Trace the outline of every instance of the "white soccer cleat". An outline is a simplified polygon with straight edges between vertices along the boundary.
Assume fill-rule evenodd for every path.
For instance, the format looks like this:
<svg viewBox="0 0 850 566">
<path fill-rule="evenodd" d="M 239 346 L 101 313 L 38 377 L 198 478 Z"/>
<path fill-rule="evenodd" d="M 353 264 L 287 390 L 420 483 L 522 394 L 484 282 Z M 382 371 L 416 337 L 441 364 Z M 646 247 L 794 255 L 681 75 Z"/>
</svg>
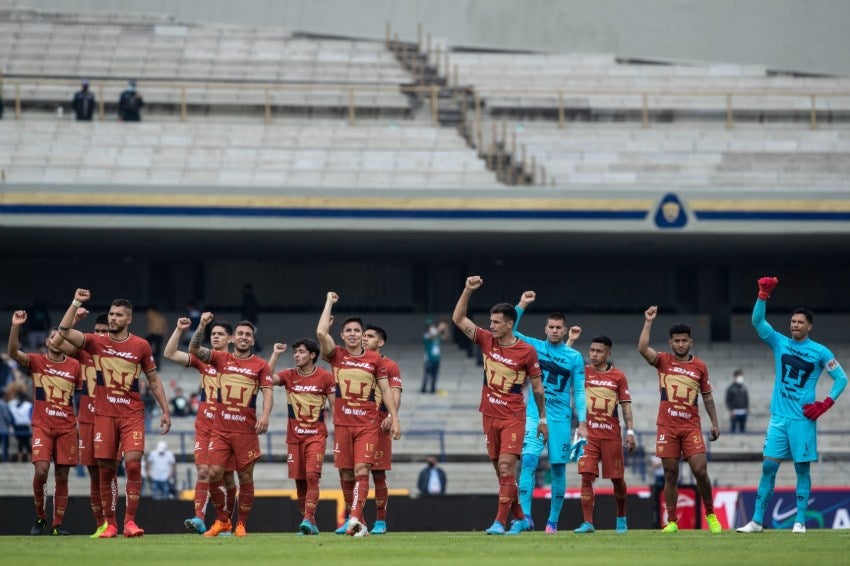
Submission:
<svg viewBox="0 0 850 566">
<path fill-rule="evenodd" d="M 741 533 L 759 533 L 763 531 L 763 526 L 753 521 L 751 521 L 744 526 L 735 530 L 738 532 Z"/>
<path fill-rule="evenodd" d="M 797 522 L 793 525 L 792 533 L 806 533 L 806 528 L 804 524 Z"/>
<path fill-rule="evenodd" d="M 357 518 L 351 515 L 348 520 L 346 531 L 347 536 L 357 536 L 362 531 L 366 531 L 365 526 L 361 524 Z M 362 534 L 359 536 L 363 536 Z"/>
</svg>

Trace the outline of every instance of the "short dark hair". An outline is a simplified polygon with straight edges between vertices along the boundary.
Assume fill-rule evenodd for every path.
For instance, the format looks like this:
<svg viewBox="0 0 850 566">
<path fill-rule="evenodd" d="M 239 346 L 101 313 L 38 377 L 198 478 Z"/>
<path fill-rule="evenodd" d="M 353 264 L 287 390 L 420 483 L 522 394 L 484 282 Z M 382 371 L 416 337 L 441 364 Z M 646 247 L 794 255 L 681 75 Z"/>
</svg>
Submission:
<svg viewBox="0 0 850 566">
<path fill-rule="evenodd" d="M 317 361 L 320 355 L 320 349 L 318 344 L 314 341 L 308 338 L 302 338 L 292 343 L 292 349 L 294 350 L 301 346 L 304 346 L 310 354 L 315 354 L 315 357 L 313 357 L 313 361 Z"/>
<path fill-rule="evenodd" d="M 250 328 L 251 328 L 252 332 L 256 335 L 256 329 L 255 325 L 251 322 L 247 320 L 240 320 L 235 326 L 235 327 L 242 326 L 246 326 Z"/>
<path fill-rule="evenodd" d="M 217 326 L 222 327 L 225 332 L 228 336 L 233 336 L 233 328 L 228 322 L 224 321 L 214 321 L 210 326 L 210 331 Z"/>
<path fill-rule="evenodd" d="M 682 323 L 678 323 L 673 325 L 669 329 L 669 333 L 671 337 L 675 334 L 687 334 L 690 338 L 691 334 L 691 327 L 688 325 Z"/>
<path fill-rule="evenodd" d="M 562 313 L 558 311 L 554 311 L 556 312 L 552 312 L 548 315 L 548 319 L 553 320 L 559 320 L 565 323 L 566 321 L 566 316 Z"/>
<path fill-rule="evenodd" d="M 792 316 L 796 314 L 803 314 L 806 318 L 809 324 L 813 324 L 813 320 L 814 316 L 812 311 L 810 309 L 803 307 L 798 307 L 791 312 Z"/>
<path fill-rule="evenodd" d="M 112 307 L 121 307 L 128 308 L 131 312 L 135 309 L 132 304 L 129 300 L 125 299 L 114 299 L 111 304 Z"/>
<path fill-rule="evenodd" d="M 364 326 L 363 322 L 361 318 L 356 316 L 352 316 L 344 320 L 342 324 L 342 328 L 344 328 L 348 323 L 353 322 L 357 323 L 360 327 L 362 331 Z"/>
<path fill-rule="evenodd" d="M 516 322 L 517 318 L 517 314 L 516 310 L 514 306 L 508 303 L 499 303 L 491 307 L 490 314 L 502 314 L 505 318 L 510 320 Z"/>
<path fill-rule="evenodd" d="M 95 320 L 95 324 L 99 324 L 108 325 L 108 314 L 102 314 L 97 316 Z"/>
<path fill-rule="evenodd" d="M 381 339 L 385 342 L 387 342 L 387 335 L 386 331 L 382 328 L 378 326 L 374 325 L 367 325 L 364 330 L 368 331 L 371 330 L 377 333 Z"/>
<path fill-rule="evenodd" d="M 613 344 L 611 339 L 605 335 L 599 335 L 591 338 L 591 343 L 600 343 L 610 348 L 611 348 Z"/>
</svg>

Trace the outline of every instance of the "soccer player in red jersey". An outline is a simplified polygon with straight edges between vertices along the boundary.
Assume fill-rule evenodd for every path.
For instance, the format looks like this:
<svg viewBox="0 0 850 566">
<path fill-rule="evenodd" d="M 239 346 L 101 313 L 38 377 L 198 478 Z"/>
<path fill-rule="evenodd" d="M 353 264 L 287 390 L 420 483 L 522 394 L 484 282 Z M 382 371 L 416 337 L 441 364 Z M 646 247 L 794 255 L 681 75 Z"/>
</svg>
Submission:
<svg viewBox="0 0 850 566">
<path fill-rule="evenodd" d="M 288 456 L 288 476 L 295 481 L 299 508 L 302 515 L 299 532 L 305 535 L 318 535 L 319 531 L 316 525 L 315 514 L 319 498 L 319 486 L 328 435 L 325 419 L 325 404 L 329 402 L 332 412 L 335 389 L 333 374 L 315 365 L 321 353 L 318 344 L 312 340 L 303 338 L 296 341 L 292 347 L 295 368 L 283 370 L 273 375 L 274 385 L 283 386 L 287 392 L 288 408 L 287 438 Z M 269 364 L 273 373 L 279 357 L 286 349 L 286 344 L 276 343 Z"/>
<path fill-rule="evenodd" d="M 95 405 L 97 381 L 96 369 L 92 357 L 88 352 L 74 348 L 57 332 L 51 336 L 51 344 L 73 358 L 80 362 L 83 384 L 78 401 L 78 412 L 77 417 L 79 442 L 78 447 L 79 464 L 85 466 L 89 472 L 90 482 L 90 505 L 97 529 L 91 538 L 98 538 L 106 523 L 101 497 L 98 465 L 94 453 L 94 433 Z M 94 333 L 102 336 L 108 334 L 108 317 L 105 313 L 98 316 L 93 329 Z M 75 314 L 75 325 L 89 314 L 88 310 L 84 308 L 78 308 Z"/>
<path fill-rule="evenodd" d="M 19 350 L 19 329 L 27 320 L 27 311 L 19 310 L 13 313 L 8 343 L 8 354 L 17 363 L 31 372 L 34 384 L 34 402 L 32 418 L 32 462 L 34 466 L 33 493 L 38 520 L 29 533 L 33 535 L 40 535 L 47 531 L 46 504 L 44 489 L 48 477 L 51 461 L 55 463 L 54 474 L 55 488 L 53 504 L 53 518 L 51 531 L 53 535 L 68 535 L 62 524 L 68 500 L 68 475 L 70 468 L 78 463 L 77 448 L 76 417 L 74 413 L 73 401 L 75 393 L 83 388 L 79 361 L 68 356 L 52 345 L 50 337 L 57 332 L 56 328 L 50 329 L 50 335 L 46 341 L 47 354 L 26 354 Z"/>
<path fill-rule="evenodd" d="M 350 512 L 349 521 L 335 533 L 361 537 L 369 535 L 363 515 L 363 508 L 369 492 L 369 474 L 374 461 L 377 446 L 379 425 L 375 394 L 376 387 L 380 388 L 381 394 L 388 399 L 392 395 L 385 375 L 380 372 L 381 357 L 378 353 L 364 348 L 362 343 L 363 325 L 359 318 L 351 317 L 343 322 L 341 337 L 345 346 L 337 346 L 330 334 L 333 306 L 340 298 L 332 291 L 327 294 L 326 302 L 317 327 L 317 336 L 323 358 L 330 363 L 334 375 L 336 387 L 334 409 L 334 459 L 340 475 L 340 481 L 346 505 Z M 401 430 L 400 423 L 394 406 L 388 406 L 390 425 L 390 433 L 393 439 L 400 438 Z"/>
<path fill-rule="evenodd" d="M 375 488 L 376 520 L 369 534 L 386 534 L 386 517 L 388 498 L 388 489 L 386 472 L 392 469 L 392 438 L 389 432 L 390 420 L 385 400 L 378 390 L 376 394 L 376 402 L 378 407 L 380 427 L 375 458 L 371 471 Z M 392 396 L 388 401 L 395 405 L 396 414 L 399 411 L 403 386 L 400 369 L 396 362 L 382 354 L 382 349 L 387 340 L 387 334 L 383 328 L 368 324 L 363 334 L 362 342 L 365 349 L 375 351 L 381 355 L 381 372 L 386 375 Z"/>
<path fill-rule="evenodd" d="M 216 420 L 209 444 L 209 483 L 210 495 L 216 510 L 217 520 L 202 536 L 213 537 L 231 530 L 231 524 L 222 487 L 224 473 L 230 459 L 234 460 L 239 483 L 237 524 L 233 529 L 233 534 L 238 537 L 247 536 L 246 525 L 253 506 L 254 496 L 253 472 L 256 460 L 262 455 L 259 443 L 259 434 L 267 433 L 273 404 L 271 371 L 266 361 L 253 354 L 252 350 L 255 342 L 255 326 L 247 321 L 240 321 L 234 328 L 233 353 L 210 350 L 200 345 L 206 328 L 213 320 L 213 313 L 204 312 L 190 343 L 189 353 L 215 368 L 219 377 Z M 263 392 L 263 407 L 261 417 L 257 417 L 256 405 L 258 390 Z"/>
<path fill-rule="evenodd" d="M 118 533 L 115 511 L 117 492 L 114 484 L 120 452 L 123 451 L 127 476 L 126 489 L 126 504 L 123 531 L 125 537 L 140 537 L 145 532 L 134 522 L 142 488 L 141 465 L 145 441 L 144 406 L 139 393 L 140 373 L 145 373 L 151 391 L 161 408 L 161 434 L 166 434 L 171 425 L 168 403 L 147 341 L 130 333 L 128 327 L 132 320 L 133 305 L 125 299 L 117 299 L 112 302 L 108 315 L 109 333 L 104 336 L 92 333 L 85 334 L 74 329 L 76 310 L 92 297 L 88 289 L 77 289 L 74 299 L 62 319 L 58 329 L 64 339 L 76 348 L 84 350 L 92 355 L 97 374 L 94 433 L 94 450 L 98 465 L 100 478 L 101 498 L 107 525 L 98 538 L 115 538 Z"/>
<path fill-rule="evenodd" d="M 178 350 L 179 343 L 184 332 L 191 327 L 191 319 L 183 317 L 178 320 L 175 328 L 164 349 L 164 356 L 176 363 L 185 367 L 192 367 L 199 372 L 201 397 L 195 422 L 194 457 L 198 477 L 195 486 L 194 509 L 196 514 L 191 518 L 184 521 L 186 528 L 200 534 L 206 532 L 205 519 L 206 508 L 209 498 L 209 447 L 211 435 L 215 427 L 216 403 L 219 385 L 218 374 L 215 368 L 200 360 L 195 356 Z M 232 339 L 233 331 L 231 325 L 222 321 L 215 321 L 210 328 L 210 342 L 212 350 L 226 352 Z M 223 478 L 225 493 L 225 507 L 229 515 L 235 502 L 236 484 L 234 474 L 235 464 L 232 460 L 225 468 Z"/>
<path fill-rule="evenodd" d="M 466 278 L 464 289 L 455 307 L 452 317 L 455 324 L 468 338 L 480 346 L 484 363 L 484 380 L 479 410 L 482 414 L 484 431 L 488 453 L 499 479 L 499 504 L 495 522 L 484 532 L 494 535 L 506 534 L 505 526 L 509 510 L 521 527 L 510 533 L 515 534 L 528 528 L 528 522 L 518 500 L 518 489 L 516 479 L 517 462 L 521 453 L 525 432 L 526 408 L 522 391 L 524 382 L 529 379 L 539 414 L 538 433 L 546 443 L 548 436 L 544 392 L 541 380 L 542 373 L 535 349 L 515 336 L 513 330 L 517 317 L 516 309 L 508 303 L 500 303 L 491 308 L 489 331 L 477 327 L 467 316 L 468 303 L 472 294 L 485 283 L 479 275 Z"/>
<path fill-rule="evenodd" d="M 657 306 L 650 306 L 645 312 L 645 322 L 638 341 L 638 351 L 648 363 L 657 369 L 661 399 L 657 420 L 656 455 L 661 458 L 665 477 L 664 494 L 667 511 L 667 524 L 662 531 L 670 533 L 678 531 L 677 514 L 679 463 L 681 458 L 687 461 L 693 474 L 705 510 L 707 522 L 712 533 L 720 533 L 722 528 L 714 513 L 711 482 L 707 470 L 707 460 L 698 406 L 698 395 L 702 395 L 704 406 L 711 420 L 710 441 L 716 440 L 720 434 L 708 371 L 703 361 L 689 353 L 693 343 L 690 326 L 678 323 L 670 327 L 668 344 L 672 350 L 673 354 L 658 352 L 650 347 L 650 332 L 658 311 Z"/>
<path fill-rule="evenodd" d="M 598 476 L 601 462 L 602 478 L 610 478 L 613 485 L 616 504 L 616 533 L 627 533 L 626 506 L 627 487 L 624 477 L 623 443 L 618 412 L 618 406 L 622 409 L 626 430 L 625 446 L 633 453 L 636 447 L 629 390 L 626 376 L 609 362 L 612 344 L 611 339 L 603 334 L 592 338 L 589 353 L 590 364 L 585 367 L 585 391 L 587 411 L 587 442 L 583 454 L 578 460 L 578 470 L 582 477 L 581 492 L 581 503 L 584 522 L 575 533 L 591 533 L 595 531 L 593 524 L 593 513 L 595 502 L 593 484 Z"/>
</svg>

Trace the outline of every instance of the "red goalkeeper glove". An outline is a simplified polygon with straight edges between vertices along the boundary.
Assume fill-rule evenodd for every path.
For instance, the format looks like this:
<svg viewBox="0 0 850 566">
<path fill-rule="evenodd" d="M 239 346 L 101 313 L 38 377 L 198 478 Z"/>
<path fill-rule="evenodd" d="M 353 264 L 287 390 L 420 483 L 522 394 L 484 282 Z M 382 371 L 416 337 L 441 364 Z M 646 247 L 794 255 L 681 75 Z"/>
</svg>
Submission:
<svg viewBox="0 0 850 566">
<path fill-rule="evenodd" d="M 763 277 L 758 280 L 759 291 L 758 296 L 759 299 L 765 300 L 770 297 L 770 292 L 776 287 L 778 283 L 778 278 L 774 277 Z"/>
<path fill-rule="evenodd" d="M 805 417 L 811 420 L 816 420 L 835 404 L 834 402 L 830 397 L 826 397 L 823 401 L 816 401 L 813 403 L 807 404 L 803 406 L 803 413 Z"/>
</svg>

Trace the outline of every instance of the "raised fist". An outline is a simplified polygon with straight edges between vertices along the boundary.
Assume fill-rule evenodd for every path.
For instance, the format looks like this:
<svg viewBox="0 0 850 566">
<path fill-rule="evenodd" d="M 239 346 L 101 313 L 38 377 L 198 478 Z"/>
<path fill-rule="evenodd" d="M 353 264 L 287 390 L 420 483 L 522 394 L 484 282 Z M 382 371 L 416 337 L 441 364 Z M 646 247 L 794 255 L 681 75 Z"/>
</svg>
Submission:
<svg viewBox="0 0 850 566">
<path fill-rule="evenodd" d="M 200 318 L 200 324 L 203 326 L 207 326 L 214 318 L 214 314 L 211 312 L 203 312 Z"/>
<path fill-rule="evenodd" d="M 90 311 L 80 306 L 74 313 L 74 323 L 75 325 L 81 320 L 87 317 Z"/>
<path fill-rule="evenodd" d="M 648 321 L 652 321 L 656 318 L 658 311 L 658 310 L 657 306 L 650 306 L 645 312 L 645 320 Z"/>
<path fill-rule="evenodd" d="M 524 309 L 528 305 L 532 303 L 536 300 L 536 293 L 530 290 L 524 292 L 521 296 L 519 302 L 519 306 Z"/>
<path fill-rule="evenodd" d="M 88 301 L 91 297 L 91 292 L 87 289 L 80 289 L 78 288 L 75 292 L 74 299 L 84 303 L 84 302 Z"/>
<path fill-rule="evenodd" d="M 481 287 L 484 283 L 483 277 L 477 276 L 471 276 L 467 278 L 465 284 L 465 288 L 471 290 L 476 290 Z"/>
<path fill-rule="evenodd" d="M 18 310 L 13 313 L 12 320 L 12 326 L 19 326 L 25 323 L 27 319 L 27 312 L 24 310 Z"/>
<path fill-rule="evenodd" d="M 758 298 L 764 300 L 770 297 L 770 294 L 775 287 L 777 286 L 778 282 L 778 278 L 774 277 L 761 277 L 758 281 L 758 285 L 759 289 Z"/>
<path fill-rule="evenodd" d="M 339 297 L 337 293 L 330 290 L 327 294 L 327 299 L 325 299 L 333 304 L 334 304 L 339 301 Z"/>
<path fill-rule="evenodd" d="M 184 331 L 190 328 L 191 326 L 191 321 L 188 317 L 182 317 L 177 320 L 176 326 L 177 325 L 178 330 Z"/>
<path fill-rule="evenodd" d="M 287 348 L 287 344 L 283 343 L 275 343 L 273 347 L 273 353 L 280 354 L 284 353 L 285 352 Z"/>
</svg>

